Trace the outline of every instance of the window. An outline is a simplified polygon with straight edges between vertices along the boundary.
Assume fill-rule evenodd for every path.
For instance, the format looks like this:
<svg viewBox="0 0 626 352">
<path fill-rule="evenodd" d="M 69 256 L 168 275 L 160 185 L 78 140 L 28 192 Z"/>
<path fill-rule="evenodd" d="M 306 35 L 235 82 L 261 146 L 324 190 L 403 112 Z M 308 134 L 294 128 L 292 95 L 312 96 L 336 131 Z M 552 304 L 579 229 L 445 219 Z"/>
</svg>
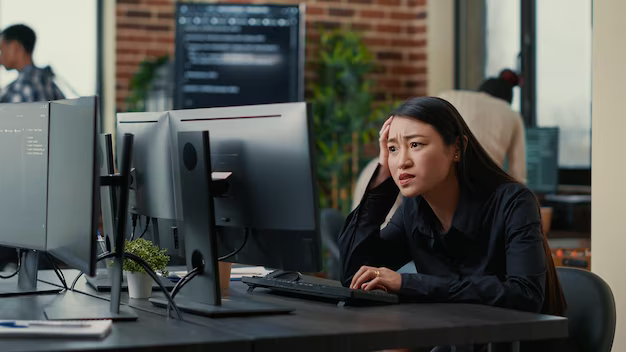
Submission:
<svg viewBox="0 0 626 352">
<path fill-rule="evenodd" d="M 591 0 L 568 0 L 566 5 L 562 0 L 538 0 L 536 4 L 536 67 L 537 126 L 556 126 L 560 127 L 559 146 L 559 164 L 561 168 L 591 168 L 591 98 L 592 36 L 591 17 L 592 5 Z"/>
<path fill-rule="evenodd" d="M 44 67 L 50 65 L 56 75 L 56 82 L 67 98 L 96 94 L 97 66 L 96 54 L 97 48 L 97 0 L 18 0 L 0 0 L 0 25 L 2 29 L 10 25 L 22 23 L 32 28 L 37 36 L 33 60 L 38 67 Z M 14 71 L 7 72 L 3 66 L 0 70 L 0 87 L 2 88 L 17 78 L 18 73 Z"/>
<path fill-rule="evenodd" d="M 486 54 L 485 78 L 497 77 L 502 69 L 509 68 L 519 72 L 518 56 L 521 50 L 520 46 L 521 8 L 520 0 L 486 0 L 487 13 L 486 38 Z M 520 90 L 517 86 L 514 90 L 514 96 L 512 104 L 512 108 L 519 112 L 520 110 Z"/>
</svg>

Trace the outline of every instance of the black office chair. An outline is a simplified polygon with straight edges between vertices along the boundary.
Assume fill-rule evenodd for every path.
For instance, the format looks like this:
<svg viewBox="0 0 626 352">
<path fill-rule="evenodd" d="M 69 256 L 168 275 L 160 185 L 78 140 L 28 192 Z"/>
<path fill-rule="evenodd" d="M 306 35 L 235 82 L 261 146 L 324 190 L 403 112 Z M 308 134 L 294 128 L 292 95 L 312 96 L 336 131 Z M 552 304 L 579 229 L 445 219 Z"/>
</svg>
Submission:
<svg viewBox="0 0 626 352">
<path fill-rule="evenodd" d="M 582 269 L 563 267 L 557 267 L 557 272 L 564 292 L 568 307 L 567 313 L 569 328 L 569 340 L 575 342 L 581 352 L 591 351 L 596 352 L 611 352 L 616 326 L 616 311 L 614 299 L 611 289 L 605 281 L 596 274 Z"/>
</svg>

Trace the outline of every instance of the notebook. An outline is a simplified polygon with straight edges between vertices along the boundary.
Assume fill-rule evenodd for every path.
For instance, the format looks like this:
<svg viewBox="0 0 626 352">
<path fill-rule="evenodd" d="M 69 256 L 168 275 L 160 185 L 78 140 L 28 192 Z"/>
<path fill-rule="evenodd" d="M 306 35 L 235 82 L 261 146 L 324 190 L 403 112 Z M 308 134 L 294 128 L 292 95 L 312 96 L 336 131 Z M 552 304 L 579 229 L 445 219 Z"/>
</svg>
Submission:
<svg viewBox="0 0 626 352">
<path fill-rule="evenodd" d="M 112 328 L 112 320 L 76 321 L 59 321 L 37 320 L 0 320 L 0 338 L 7 337 L 49 337 L 62 338 L 66 337 L 79 338 L 94 338 L 101 339 L 107 336 L 110 332 Z"/>
</svg>

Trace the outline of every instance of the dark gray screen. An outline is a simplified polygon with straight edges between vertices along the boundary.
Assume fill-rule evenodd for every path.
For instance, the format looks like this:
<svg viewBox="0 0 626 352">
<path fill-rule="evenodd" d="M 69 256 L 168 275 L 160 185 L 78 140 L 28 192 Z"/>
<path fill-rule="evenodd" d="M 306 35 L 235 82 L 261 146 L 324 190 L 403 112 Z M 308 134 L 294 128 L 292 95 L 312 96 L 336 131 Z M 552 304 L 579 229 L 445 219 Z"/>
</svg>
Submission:
<svg viewBox="0 0 626 352">
<path fill-rule="evenodd" d="M 46 216 L 48 144 L 48 102 L 41 103 L 7 104 L 0 104 L 0 244 L 8 246 L 30 249 L 45 250 L 46 244 Z"/>
</svg>

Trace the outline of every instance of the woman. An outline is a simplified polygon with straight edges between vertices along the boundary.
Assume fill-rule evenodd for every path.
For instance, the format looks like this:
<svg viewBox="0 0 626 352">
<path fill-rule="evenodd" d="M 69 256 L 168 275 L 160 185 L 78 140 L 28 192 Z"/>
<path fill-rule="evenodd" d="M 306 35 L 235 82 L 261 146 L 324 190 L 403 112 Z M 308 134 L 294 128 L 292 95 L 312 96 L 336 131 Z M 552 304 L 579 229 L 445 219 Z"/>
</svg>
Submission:
<svg viewBox="0 0 626 352">
<path fill-rule="evenodd" d="M 379 167 L 372 178 L 360 204 L 349 216 L 339 239 L 344 285 L 365 290 L 380 289 L 399 294 L 402 298 L 422 302 L 454 302 L 477 303 L 556 315 L 564 315 L 565 302 L 555 271 L 548 245 L 541 231 L 541 222 L 538 203 L 531 191 L 513 179 L 497 166 L 477 141 L 455 108 L 444 99 L 420 96 L 401 105 L 384 124 L 380 133 Z M 387 226 L 381 230 L 380 226 L 396 199 L 399 190 L 405 199 Z M 418 274 L 397 274 L 395 270 L 413 259 Z"/>
</svg>

